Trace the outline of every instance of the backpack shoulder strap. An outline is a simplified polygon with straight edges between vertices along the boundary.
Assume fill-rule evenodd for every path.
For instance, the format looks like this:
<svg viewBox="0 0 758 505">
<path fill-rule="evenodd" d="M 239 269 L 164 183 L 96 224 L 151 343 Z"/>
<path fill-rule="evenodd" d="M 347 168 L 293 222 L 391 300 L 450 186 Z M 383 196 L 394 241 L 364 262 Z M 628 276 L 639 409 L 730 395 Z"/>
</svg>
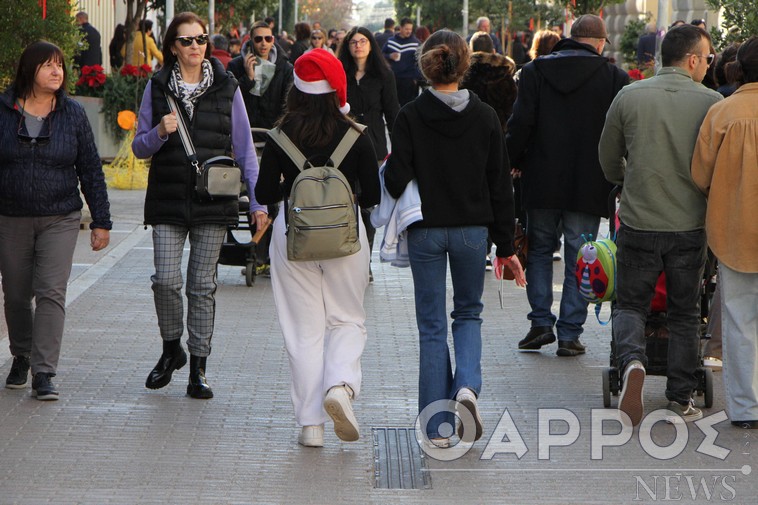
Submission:
<svg viewBox="0 0 758 505">
<path fill-rule="evenodd" d="M 330 158 L 333 163 L 335 168 L 337 168 L 348 154 L 353 145 L 362 134 L 366 127 L 353 122 L 338 145 L 335 149 Z M 357 130 L 354 126 L 358 126 Z"/>
<path fill-rule="evenodd" d="M 275 143 L 281 147 L 284 152 L 291 159 L 300 172 L 306 167 L 307 159 L 286 134 L 278 128 L 273 128 L 268 131 L 268 135 Z"/>
</svg>

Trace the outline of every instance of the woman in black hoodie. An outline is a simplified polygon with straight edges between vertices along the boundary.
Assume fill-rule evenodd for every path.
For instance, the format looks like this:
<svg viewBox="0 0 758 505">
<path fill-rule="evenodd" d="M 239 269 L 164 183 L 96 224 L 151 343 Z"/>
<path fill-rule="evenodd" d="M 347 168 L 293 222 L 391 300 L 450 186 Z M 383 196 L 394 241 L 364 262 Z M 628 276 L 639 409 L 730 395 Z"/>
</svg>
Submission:
<svg viewBox="0 0 758 505">
<path fill-rule="evenodd" d="M 502 128 L 495 111 L 468 90 L 459 90 L 458 85 L 468 67 L 469 53 L 465 41 L 453 31 L 439 30 L 422 45 L 419 62 L 422 73 L 432 86 L 415 100 L 402 108 L 395 122 L 392 138 L 393 149 L 385 174 L 385 185 L 392 197 L 399 198 L 411 180 L 417 179 L 423 219 L 411 225 L 408 231 L 408 251 L 414 282 L 416 313 L 420 344 L 419 408 L 422 434 L 432 443 L 428 450 L 448 447 L 454 421 L 455 400 L 463 406 L 458 434 L 466 443 L 480 439 L 483 429 L 476 401 L 481 388 L 481 312 L 488 230 L 497 247 L 498 267 L 509 266 L 519 286 L 525 284 L 524 272 L 513 253 L 514 216 L 513 193 Z M 453 374 L 447 341 L 446 276 L 448 258 L 454 291 L 454 303 L 452 328 L 456 367 Z"/>
</svg>

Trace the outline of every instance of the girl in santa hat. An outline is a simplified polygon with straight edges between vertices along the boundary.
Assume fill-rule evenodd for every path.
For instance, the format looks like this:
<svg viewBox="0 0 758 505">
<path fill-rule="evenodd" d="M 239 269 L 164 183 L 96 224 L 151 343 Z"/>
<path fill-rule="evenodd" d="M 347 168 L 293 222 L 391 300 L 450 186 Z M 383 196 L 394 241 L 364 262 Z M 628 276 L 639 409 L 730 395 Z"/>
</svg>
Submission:
<svg viewBox="0 0 758 505">
<path fill-rule="evenodd" d="M 369 277 L 368 271 L 370 250 L 364 225 L 359 219 L 360 252 L 340 258 L 316 261 L 289 261 L 287 255 L 285 213 L 281 211 L 274 222 L 270 252 L 272 285 L 279 320 L 289 358 L 292 377 L 291 393 L 297 424 L 302 427 L 298 440 L 302 446 L 323 447 L 324 423 L 331 417 L 336 435 L 345 442 L 359 439 L 359 427 L 352 408 L 352 400 L 359 395 L 361 384 L 361 357 L 367 337 L 363 300 Z M 297 58 L 294 68 L 294 83 L 287 97 L 286 110 L 276 127 L 286 134 L 300 151 L 316 166 L 325 164 L 349 128 L 358 127 L 345 116 L 350 108 L 346 101 L 346 77 L 341 62 L 324 49 L 315 49 Z M 274 205 L 288 197 L 293 182 L 300 170 L 275 142 L 267 142 L 261 158 L 261 168 L 255 191 L 257 202 Z M 359 205 L 370 208 L 379 202 L 380 190 L 374 149 L 368 135 L 360 135 L 338 168 L 351 184 L 353 191 L 360 186 Z"/>
</svg>

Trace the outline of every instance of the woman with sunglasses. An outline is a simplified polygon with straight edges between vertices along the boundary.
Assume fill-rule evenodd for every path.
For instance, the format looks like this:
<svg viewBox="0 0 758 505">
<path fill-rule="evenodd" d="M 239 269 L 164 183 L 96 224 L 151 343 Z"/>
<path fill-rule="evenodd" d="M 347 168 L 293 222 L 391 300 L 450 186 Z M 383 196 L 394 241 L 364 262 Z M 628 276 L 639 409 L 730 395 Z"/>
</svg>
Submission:
<svg viewBox="0 0 758 505">
<path fill-rule="evenodd" d="M 310 39 L 310 43 L 309 48 L 306 52 L 319 48 L 327 51 L 332 54 L 334 54 L 333 50 L 328 46 L 325 33 L 320 29 L 315 29 L 311 31 Z"/>
<path fill-rule="evenodd" d="M 227 227 L 238 223 L 238 199 L 200 200 L 194 190 L 196 172 L 185 151 L 179 134 L 177 113 L 171 112 L 167 97 L 174 99 L 194 145 L 200 163 L 216 156 L 234 156 L 241 168 L 248 187 L 254 187 L 258 173 L 258 165 L 243 100 L 235 79 L 228 75 L 219 61 L 210 57 L 209 39 L 203 20 L 193 13 L 185 12 L 174 17 L 165 33 L 163 52 L 165 66 L 153 76 L 143 95 L 137 130 L 131 149 L 138 158 L 151 158 L 145 206 L 145 224 L 153 227 L 155 274 L 151 277 L 159 328 L 163 343 L 163 353 L 146 380 L 146 388 L 157 389 L 169 384 L 173 372 L 186 364 L 187 356 L 180 343 L 184 329 L 181 261 L 185 241 L 189 235 L 190 249 L 186 291 L 188 307 L 186 323 L 190 356 L 190 370 L 187 394 L 198 399 L 213 398 L 213 393 L 205 377 L 207 357 L 210 353 L 215 314 L 216 266 Z M 262 226 L 267 218 L 265 208 L 251 199 L 250 209 L 258 226 Z"/>
<path fill-rule="evenodd" d="M 78 185 L 84 194 L 92 216 L 90 244 L 95 252 L 108 246 L 111 226 L 108 197 L 100 160 L 88 120 L 82 107 L 65 95 L 66 65 L 61 48 L 40 40 L 28 46 L 21 55 L 14 82 L 0 98 L 0 271 L 4 296 L 4 305 L 13 362 L 5 387 L 13 389 L 26 389 L 30 367 L 32 374 L 32 394 L 39 400 L 57 400 L 59 394 L 51 379 L 56 375 L 65 319 L 66 291 L 81 220 L 82 201 L 79 195 Z"/>
<path fill-rule="evenodd" d="M 367 126 L 368 135 L 372 142 L 379 165 L 388 154 L 385 126 L 391 135 L 399 107 L 395 78 L 372 33 L 364 27 L 353 27 L 345 36 L 338 50 L 338 58 L 344 67 L 347 78 L 347 100 L 351 107 L 351 113 L 357 122 Z M 370 245 L 373 249 L 375 229 L 370 222 L 370 211 L 363 211 L 362 215 Z"/>
</svg>

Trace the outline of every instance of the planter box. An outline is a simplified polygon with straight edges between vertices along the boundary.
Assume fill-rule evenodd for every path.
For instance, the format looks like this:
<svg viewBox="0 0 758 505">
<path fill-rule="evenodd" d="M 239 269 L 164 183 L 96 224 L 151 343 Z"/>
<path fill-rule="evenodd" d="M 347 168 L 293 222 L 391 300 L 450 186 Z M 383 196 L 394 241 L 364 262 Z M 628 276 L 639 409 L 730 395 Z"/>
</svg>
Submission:
<svg viewBox="0 0 758 505">
<path fill-rule="evenodd" d="M 96 145 L 101 159 L 113 159 L 116 155 L 120 146 L 111 135 L 107 131 L 105 127 L 105 120 L 104 116 L 101 112 L 103 104 L 103 98 L 72 96 L 71 98 L 80 103 L 84 108 L 91 126 L 94 136 Z"/>
</svg>

